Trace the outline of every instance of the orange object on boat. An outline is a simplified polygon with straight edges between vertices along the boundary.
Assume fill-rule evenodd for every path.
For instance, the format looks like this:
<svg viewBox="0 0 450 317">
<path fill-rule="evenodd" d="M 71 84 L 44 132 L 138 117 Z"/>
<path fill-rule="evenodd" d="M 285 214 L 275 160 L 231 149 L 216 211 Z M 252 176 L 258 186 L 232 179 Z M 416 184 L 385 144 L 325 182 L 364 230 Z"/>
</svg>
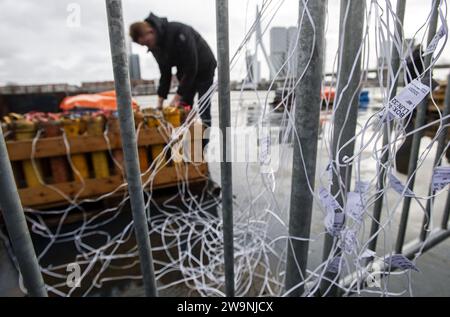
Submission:
<svg viewBox="0 0 450 317">
<path fill-rule="evenodd" d="M 117 109 L 116 94 L 114 90 L 95 94 L 83 94 L 74 96 L 70 96 L 63 99 L 60 105 L 60 109 L 64 111 L 83 110 L 95 110 L 112 111 L 116 111 Z M 136 111 L 139 107 L 136 100 L 132 99 L 132 106 Z"/>
<path fill-rule="evenodd" d="M 327 100 L 334 101 L 335 97 L 335 90 L 332 88 L 328 86 L 321 91 L 321 95 L 322 99 Z"/>
</svg>

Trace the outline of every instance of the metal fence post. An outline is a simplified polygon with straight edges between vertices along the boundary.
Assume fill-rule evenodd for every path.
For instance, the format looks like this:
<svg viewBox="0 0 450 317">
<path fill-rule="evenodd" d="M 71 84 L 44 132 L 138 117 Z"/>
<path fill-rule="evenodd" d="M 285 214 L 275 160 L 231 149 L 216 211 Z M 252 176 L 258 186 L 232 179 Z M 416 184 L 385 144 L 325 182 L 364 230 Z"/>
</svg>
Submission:
<svg viewBox="0 0 450 317">
<path fill-rule="evenodd" d="M 443 218 L 442 219 L 441 228 L 445 230 L 448 230 L 448 226 L 450 213 L 450 190 L 447 195 L 446 203 L 445 205 Z"/>
<path fill-rule="evenodd" d="M 225 276 L 225 286 L 226 294 L 229 298 L 234 296 L 234 254 L 233 231 L 233 207 L 232 174 L 232 164 L 228 159 L 231 155 L 231 138 L 230 134 L 231 122 L 230 99 L 230 79 L 229 56 L 229 37 L 228 0 L 216 0 L 216 17 L 217 39 L 218 63 L 218 82 L 219 104 L 219 125 L 222 133 L 221 146 L 221 175 L 222 197 L 223 227 L 224 256 Z"/>
<path fill-rule="evenodd" d="M 368 249 L 375 251 L 377 243 L 378 237 L 376 234 L 379 228 L 379 220 L 380 222 L 384 198 L 384 185 L 386 177 L 386 171 L 385 166 L 389 158 L 389 152 L 387 148 L 381 158 L 380 168 L 377 183 L 377 192 L 381 193 L 374 203 L 373 216 L 370 233 L 371 240 L 368 245 Z M 395 24 L 395 28 L 394 35 L 399 35 L 402 44 L 403 42 L 403 36 L 402 27 L 404 19 L 406 0 L 398 0 L 396 10 L 396 15 L 398 19 Z M 392 46 L 392 68 L 394 75 L 397 73 L 400 67 L 400 58 L 399 53 L 395 45 Z M 387 147 L 391 131 L 390 127 L 392 123 L 386 123 L 383 128 L 383 142 L 382 148 Z M 390 100 L 397 94 L 398 78 L 394 78 L 393 86 L 390 95 Z"/>
<path fill-rule="evenodd" d="M 355 135 L 358 111 L 361 68 L 360 64 L 361 58 L 359 51 L 362 41 L 364 21 L 364 17 L 365 1 L 355 0 L 341 0 L 340 15 L 340 51 L 339 55 L 340 63 L 338 73 L 338 85 L 336 91 L 336 99 L 334 107 L 338 107 L 335 112 L 334 117 L 334 124 L 332 150 L 334 170 L 333 175 L 333 183 L 331 189 L 332 196 L 340 192 L 340 184 L 343 183 L 347 184 L 347 191 L 350 184 L 352 164 L 347 167 L 336 167 L 334 160 L 337 159 L 341 165 L 345 156 L 352 157 L 354 150 L 354 141 L 341 150 L 338 159 L 336 156 L 340 147 L 346 143 Z M 325 278 L 321 282 L 320 290 L 322 295 L 334 296 L 338 296 L 338 288 L 334 285 L 328 280 L 336 280 L 339 278 L 335 273 L 325 272 Z M 327 233 L 325 236 L 323 251 L 323 260 L 327 262 L 334 243 L 334 237 Z M 342 207 L 345 198 L 340 195 L 336 198 Z"/>
<path fill-rule="evenodd" d="M 425 131 L 421 130 L 414 133 L 411 148 L 408 170 L 408 188 L 412 191 L 414 186 L 416 173 L 417 163 L 420 147 L 421 139 Z M 404 198 L 400 223 L 395 249 L 396 253 L 401 253 L 403 248 L 407 225 L 411 200 L 411 196 L 405 196 Z M 438 12 L 440 1 L 438 0 L 433 0 L 432 9 L 433 10 L 428 31 L 427 46 L 430 43 L 435 35 L 438 21 Z M 428 98 L 426 98 L 418 105 L 414 128 L 418 129 L 424 125 L 426 120 L 426 112 L 428 104 Z M 428 68 L 431 63 L 432 53 L 424 57 L 424 69 Z M 426 83 L 427 85 L 431 76 L 431 70 L 425 74 Z"/>
<path fill-rule="evenodd" d="M 293 163 L 289 222 L 289 237 L 309 238 L 312 214 L 313 198 L 309 185 L 314 189 L 318 138 L 321 101 L 321 90 L 323 59 L 324 54 L 323 49 L 325 11 L 327 0 L 309 1 L 305 6 L 304 2 L 299 0 L 299 29 L 302 33 L 299 39 L 299 45 L 298 66 L 296 71 L 298 79 L 305 70 L 305 74 L 295 91 L 296 100 L 295 111 L 295 127 L 298 138 L 294 138 Z M 288 239 L 288 249 L 285 284 L 286 291 L 292 290 L 288 296 L 301 296 L 304 290 L 304 285 L 293 288 L 305 280 L 309 245 L 308 241 L 301 241 L 294 239 Z M 304 14 L 303 19 L 301 18 L 305 10 L 309 10 L 309 14 Z"/>
<path fill-rule="evenodd" d="M 131 91 L 128 64 L 127 52 L 125 42 L 124 26 L 121 0 L 106 0 L 106 5 L 108 21 L 111 51 L 117 99 L 117 104 L 120 127 L 120 131 L 123 148 L 127 181 L 138 249 L 145 291 L 146 296 L 157 296 L 157 292 L 149 234 L 147 219 L 145 211 L 144 198 L 141 178 L 138 157 L 136 135 L 134 119 L 131 103 Z"/>
<path fill-rule="evenodd" d="M 0 197 L 0 205 L 5 223 L 15 256 L 16 256 L 20 272 L 23 278 L 24 284 L 30 296 L 39 297 L 47 297 L 47 293 L 36 256 L 31 238 L 28 229 L 26 220 L 17 189 L 3 134 L 2 128 L 0 126 L 0 188 L 1 192 Z"/>
<path fill-rule="evenodd" d="M 424 216 L 423 222 L 420 233 L 419 241 L 425 241 L 428 234 L 428 230 L 430 221 L 429 217 L 431 216 L 431 210 L 433 206 L 434 198 L 427 199 L 426 209 L 426 213 Z M 446 144 L 448 129 L 446 126 L 442 131 L 438 137 L 438 142 L 437 147 L 436 154 L 433 166 L 437 166 L 441 165 L 441 156 L 446 148 Z M 447 84 L 445 96 L 445 108 L 443 114 L 443 118 L 450 114 L 450 86 Z M 430 196 L 434 194 L 434 192 L 432 189 L 432 178 L 431 181 L 429 191 Z M 443 125 L 447 124 L 450 120 L 446 119 L 443 121 Z M 450 79 L 450 74 L 447 77 L 447 83 Z M 446 210 L 444 210 L 444 215 L 443 219 L 445 219 L 445 214 Z"/>
</svg>

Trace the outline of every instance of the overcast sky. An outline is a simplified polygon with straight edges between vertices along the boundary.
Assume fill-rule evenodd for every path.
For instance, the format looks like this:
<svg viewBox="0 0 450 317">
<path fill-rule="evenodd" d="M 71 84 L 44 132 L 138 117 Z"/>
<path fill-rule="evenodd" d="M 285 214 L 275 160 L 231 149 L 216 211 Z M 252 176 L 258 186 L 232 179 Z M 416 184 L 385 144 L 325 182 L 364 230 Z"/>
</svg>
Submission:
<svg viewBox="0 0 450 317">
<path fill-rule="evenodd" d="M 0 0 L 0 84 L 14 83 L 25 84 L 66 82 L 76 84 L 85 81 L 111 80 L 113 76 L 110 56 L 105 4 L 103 0 Z M 215 0 L 123 0 L 124 16 L 126 25 L 138 20 L 142 20 L 152 11 L 158 15 L 168 17 L 169 20 L 183 22 L 191 25 L 198 30 L 216 53 L 215 18 Z M 230 40 L 231 52 L 235 51 L 255 16 L 256 4 L 261 4 L 262 0 L 230 0 Z M 408 0 L 405 25 L 405 33 L 408 38 L 425 22 L 430 9 L 431 0 Z M 327 68 L 331 66 L 333 54 L 336 50 L 338 34 L 339 0 L 329 0 L 327 38 Z M 298 0 L 285 0 L 269 26 L 287 26 L 296 25 L 298 17 Z M 140 54 L 142 75 L 147 79 L 159 78 L 159 72 L 152 55 L 146 53 L 146 49 L 133 44 L 133 51 Z M 244 75 L 244 64 L 242 58 L 231 73 L 232 79 L 241 79 Z M 262 53 L 258 55 L 263 65 L 262 76 L 268 78 L 268 67 L 264 65 Z M 450 55 L 447 47 L 440 62 L 450 62 Z M 267 50 L 269 48 L 269 36 L 268 31 L 264 38 Z M 80 8 L 79 25 L 75 16 Z M 273 0 L 274 5 L 281 0 Z M 263 22 L 263 30 L 268 21 Z"/>
</svg>

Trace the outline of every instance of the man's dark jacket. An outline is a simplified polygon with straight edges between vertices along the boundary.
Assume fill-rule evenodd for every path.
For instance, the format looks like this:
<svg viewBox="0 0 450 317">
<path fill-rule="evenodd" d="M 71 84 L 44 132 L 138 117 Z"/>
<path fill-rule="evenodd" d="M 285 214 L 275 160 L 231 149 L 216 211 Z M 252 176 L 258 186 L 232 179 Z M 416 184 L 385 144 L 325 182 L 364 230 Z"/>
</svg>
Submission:
<svg viewBox="0 0 450 317">
<path fill-rule="evenodd" d="M 151 51 L 155 58 L 159 66 L 161 74 L 160 82 L 158 90 L 158 95 L 166 99 L 170 89 L 172 73 L 171 70 L 173 66 L 177 66 L 177 77 L 179 81 L 179 85 L 177 93 L 185 100 L 192 99 L 196 91 L 196 87 L 199 82 L 211 80 L 214 76 L 214 72 L 217 65 L 216 60 L 209 46 L 199 33 L 189 26 L 178 22 L 168 22 L 166 18 L 161 18 L 151 13 L 145 21 L 149 23 L 156 31 L 157 35 L 157 48 Z"/>
</svg>

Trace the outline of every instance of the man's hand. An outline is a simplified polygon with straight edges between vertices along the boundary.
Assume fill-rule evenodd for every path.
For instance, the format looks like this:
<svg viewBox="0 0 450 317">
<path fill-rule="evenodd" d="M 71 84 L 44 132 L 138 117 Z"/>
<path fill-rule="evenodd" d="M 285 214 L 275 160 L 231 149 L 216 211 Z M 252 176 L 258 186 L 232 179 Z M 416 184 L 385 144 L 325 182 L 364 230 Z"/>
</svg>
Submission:
<svg viewBox="0 0 450 317">
<path fill-rule="evenodd" d="M 173 97 L 173 98 L 171 102 L 170 101 L 170 106 L 173 106 L 178 107 L 181 101 L 181 95 L 177 94 Z"/>
<path fill-rule="evenodd" d="M 158 110 L 162 110 L 163 109 L 164 99 L 165 98 L 159 97 L 158 99 L 158 103 L 157 108 Z"/>
</svg>

